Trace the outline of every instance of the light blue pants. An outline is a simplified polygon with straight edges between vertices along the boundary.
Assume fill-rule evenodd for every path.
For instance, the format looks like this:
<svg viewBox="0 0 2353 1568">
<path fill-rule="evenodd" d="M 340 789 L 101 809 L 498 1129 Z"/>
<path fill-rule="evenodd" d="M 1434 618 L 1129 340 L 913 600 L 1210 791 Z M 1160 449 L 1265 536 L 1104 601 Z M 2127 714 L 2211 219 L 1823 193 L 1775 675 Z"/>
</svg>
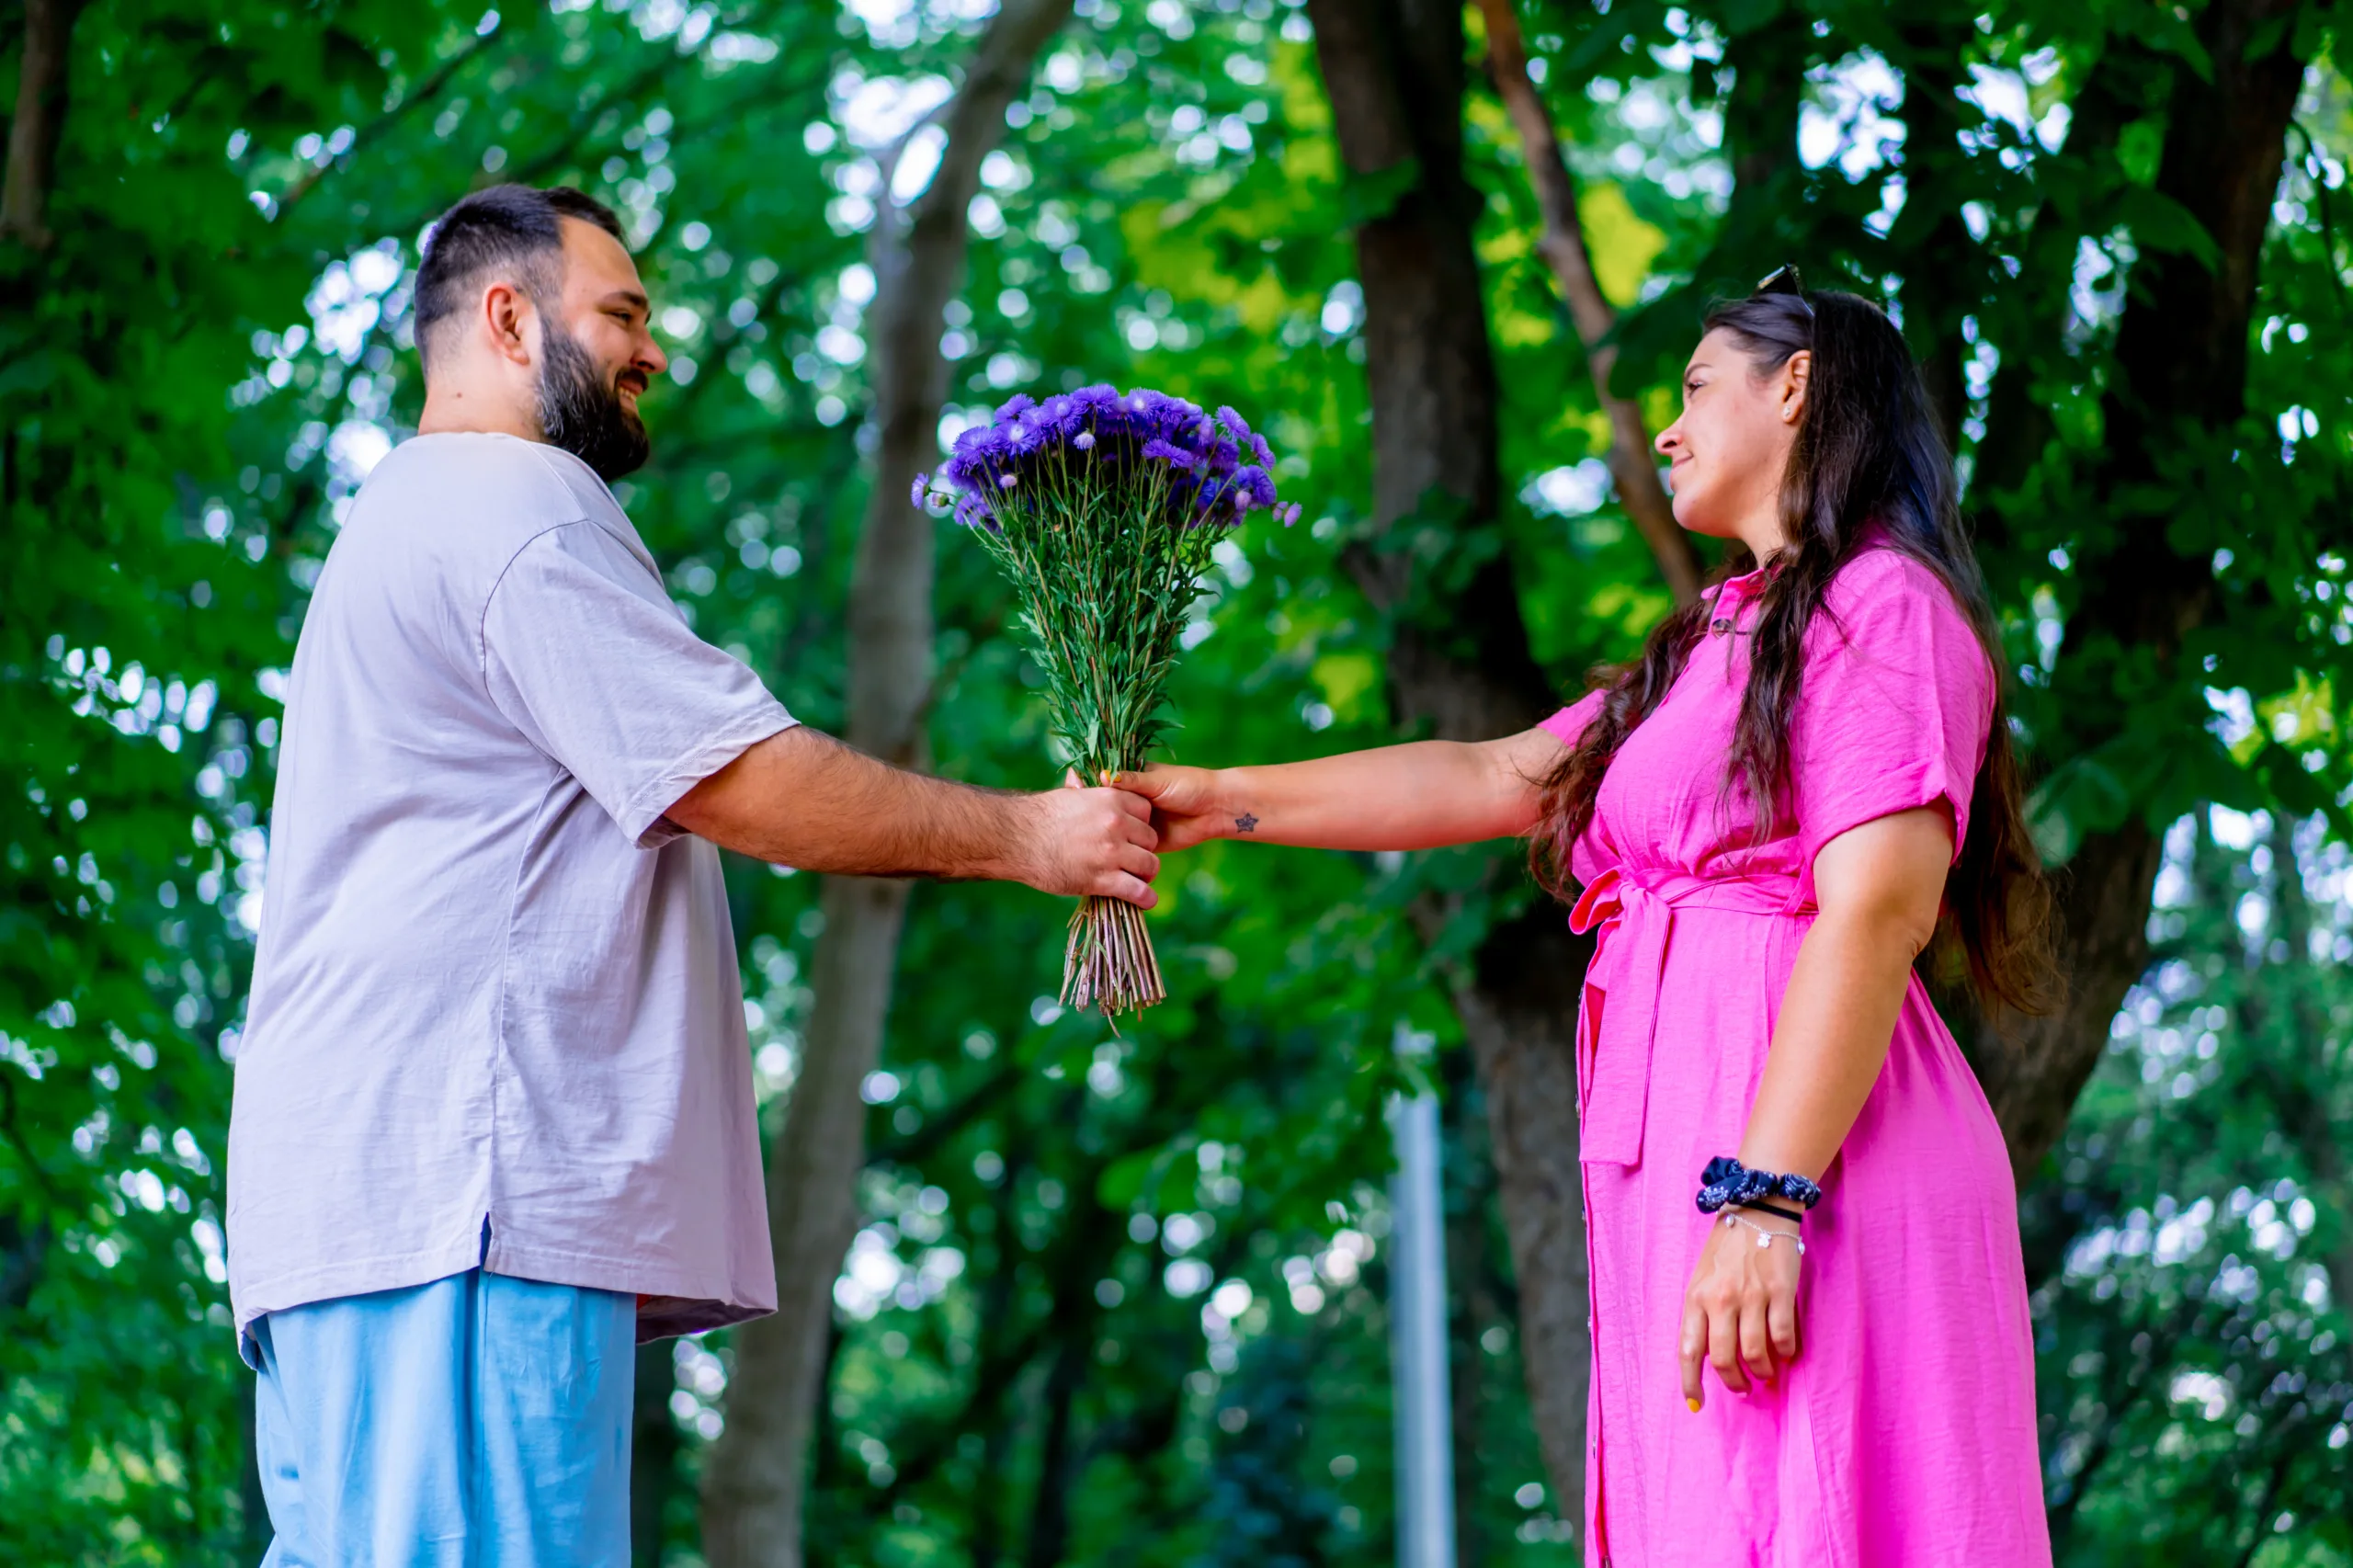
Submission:
<svg viewBox="0 0 2353 1568">
<path fill-rule="evenodd" d="M 276 1535 L 262 1568 L 629 1568 L 629 1472 L 636 1312 L 633 1296 L 484 1274 L 478 1269 L 413 1288 L 337 1299 L 267 1314 L 250 1330 L 260 1357 L 256 1437 L 263 1494 Z"/>
</svg>

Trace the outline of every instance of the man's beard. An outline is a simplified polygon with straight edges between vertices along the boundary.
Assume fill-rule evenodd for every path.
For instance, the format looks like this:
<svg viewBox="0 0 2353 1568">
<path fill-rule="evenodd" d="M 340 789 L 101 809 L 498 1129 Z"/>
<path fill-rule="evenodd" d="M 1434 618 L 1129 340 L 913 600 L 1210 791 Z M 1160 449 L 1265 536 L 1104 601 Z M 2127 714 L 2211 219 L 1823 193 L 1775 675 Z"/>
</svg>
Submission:
<svg viewBox="0 0 2353 1568">
<path fill-rule="evenodd" d="M 539 385 L 540 418 L 543 440 L 580 457 L 608 483 L 642 467 L 650 454 L 650 437 L 640 416 L 622 404 L 616 380 L 605 377 L 577 338 L 551 320 L 543 324 L 541 369 Z"/>
</svg>

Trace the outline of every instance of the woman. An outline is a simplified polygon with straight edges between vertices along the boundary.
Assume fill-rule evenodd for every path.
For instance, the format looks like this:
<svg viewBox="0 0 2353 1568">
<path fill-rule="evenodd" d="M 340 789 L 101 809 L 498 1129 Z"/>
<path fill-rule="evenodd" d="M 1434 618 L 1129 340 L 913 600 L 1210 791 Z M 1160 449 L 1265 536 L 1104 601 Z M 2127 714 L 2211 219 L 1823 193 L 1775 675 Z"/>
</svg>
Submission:
<svg viewBox="0 0 2353 1568">
<path fill-rule="evenodd" d="M 1990 1107 L 1914 969 L 1934 943 L 1995 1006 L 2034 1008 L 2045 1002 L 2047 897 L 2025 827 L 1999 687 L 2000 646 L 1958 514 L 1952 469 L 1902 336 L 1881 311 L 1850 294 L 1805 295 L 1787 267 L 1745 300 L 1718 305 L 1685 372 L 1683 414 L 1658 439 L 1683 527 L 1745 545 L 1761 567 L 1726 579 L 1654 631 L 1639 658 L 1531 732 L 1481 744 L 1427 742 L 1268 768 L 1155 767 L 1119 780 L 1154 801 L 1165 851 L 1220 835 L 1347 849 L 1409 849 L 1525 834 L 1547 886 L 1576 896 L 1571 925 L 1599 938 L 1585 986 L 1577 1053 L 1595 1339 L 1587 1474 L 1587 1562 L 1621 1568 L 2020 1568 L 2049 1563 L 2034 1426 L 2032 1351 L 2009 1163 Z"/>
</svg>

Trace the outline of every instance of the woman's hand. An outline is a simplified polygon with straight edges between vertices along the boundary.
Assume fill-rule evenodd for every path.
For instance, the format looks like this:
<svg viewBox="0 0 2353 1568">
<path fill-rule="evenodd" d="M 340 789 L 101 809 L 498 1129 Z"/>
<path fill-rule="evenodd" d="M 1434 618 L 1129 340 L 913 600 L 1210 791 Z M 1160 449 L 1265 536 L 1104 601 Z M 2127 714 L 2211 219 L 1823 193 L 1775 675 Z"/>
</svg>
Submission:
<svg viewBox="0 0 2353 1568">
<path fill-rule="evenodd" d="M 1225 811 L 1220 801 L 1220 773 L 1216 769 L 1153 764 L 1142 770 L 1116 773 L 1110 781 L 1114 787 L 1142 796 L 1153 804 L 1152 823 L 1159 835 L 1158 849 L 1164 854 L 1189 847 L 1213 838 L 1251 831 L 1257 824 L 1247 812 L 1237 818 Z"/>
<path fill-rule="evenodd" d="M 1702 1361 L 1713 1366 L 1723 1385 L 1734 1392 L 1749 1392 L 1751 1375 L 1768 1382 L 1799 1354 L 1801 1345 L 1796 1300 L 1802 1261 L 1793 1226 L 1767 1215 L 1741 1216 L 1745 1222 L 1728 1222 L 1721 1214 L 1712 1225 L 1686 1291 L 1680 1347 L 1681 1381 L 1688 1406 L 1696 1414 L 1703 1405 Z M 1775 1233 L 1763 1246 L 1754 1223 Z"/>
</svg>

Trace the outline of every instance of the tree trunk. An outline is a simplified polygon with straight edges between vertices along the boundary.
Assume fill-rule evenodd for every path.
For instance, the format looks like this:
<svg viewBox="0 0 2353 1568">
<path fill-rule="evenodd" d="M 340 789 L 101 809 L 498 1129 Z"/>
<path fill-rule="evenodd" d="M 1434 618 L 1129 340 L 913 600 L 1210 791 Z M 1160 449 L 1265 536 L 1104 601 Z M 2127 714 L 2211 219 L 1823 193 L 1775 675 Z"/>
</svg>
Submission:
<svg viewBox="0 0 2353 1568">
<path fill-rule="evenodd" d="M 2248 58 L 2250 39 L 2296 10 L 2296 0 L 2224 0 L 2202 13 L 2198 32 L 2213 62 L 2211 77 L 2177 66 L 2156 186 L 2197 218 L 2219 248 L 2213 267 L 2187 253 L 2144 251 L 2137 262 L 2103 410 L 2108 457 L 2098 485 L 2107 496 L 2161 483 L 2160 460 L 2181 427 L 2225 428 L 2245 415 L 2248 338 L 2261 247 L 2284 157 L 2285 134 L 2304 71 L 2293 26 L 2275 30 L 2262 59 Z M 1982 1034 L 1976 1053 L 2021 1184 L 2052 1146 L 2108 1040 L 2111 1018 L 2149 960 L 2147 925 L 2162 847 L 2156 830 L 2139 815 L 2085 836 L 2063 875 L 2063 958 L 2072 991 L 2061 1012 L 2028 1023 L 2005 1045 Z M 2073 744 L 2084 750 L 2111 738 L 2120 723 L 2111 682 L 2120 654 L 2145 649 L 2173 679 L 2186 637 L 2215 612 L 2211 559 L 2172 551 L 2159 517 L 2147 527 L 2110 530 L 2116 542 L 2077 562 L 2084 597 L 2067 626 L 2057 676 L 2084 723 Z M 2085 673 L 2071 679 L 2070 661 L 2080 659 Z"/>
<path fill-rule="evenodd" d="M 86 0 L 25 0 L 19 87 L 8 139 L 4 188 L 0 188 L 0 235 L 38 249 L 47 248 L 52 238 L 45 224 L 46 205 L 66 107 L 70 35 Z"/>
<path fill-rule="evenodd" d="M 1573 1035 L 1591 940 L 1571 935 L 1550 901 L 1539 901 L 1524 915 L 1492 930 L 1473 960 L 1475 980 L 1452 994 L 1488 1100 L 1489 1135 L 1518 1296 L 1519 1348 L 1531 1411 L 1558 1517 L 1582 1525 L 1586 1394 L 1591 1356 L 1588 1290 Z"/>
<path fill-rule="evenodd" d="M 1356 235 L 1367 310 L 1368 378 L 1374 434 L 1374 526 L 1383 548 L 1351 547 L 1346 564 L 1374 606 L 1393 615 L 1406 601 L 1415 560 L 1456 535 L 1495 526 L 1501 487 L 1496 448 L 1496 387 L 1472 229 L 1479 206 L 1461 170 L 1461 16 L 1446 0 L 1308 0 L 1342 157 L 1358 178 L 1415 160 L 1418 178 L 1389 211 L 1368 218 Z M 1588 1308 L 1573 1085 L 1576 984 L 1586 959 L 1557 911 L 1540 903 L 1491 930 L 1455 997 L 1488 1098 L 1493 1152 L 1518 1281 L 1522 1352 L 1537 1434 L 1563 1517 L 1578 1517 L 1584 1492 L 1584 1392 L 1589 1369 Z M 1508 556 L 1495 551 L 1430 616 L 1399 620 L 1388 665 L 1392 706 L 1399 721 L 1448 738 L 1485 739 L 1529 727 L 1553 706 L 1553 692 L 1530 654 Z"/>
<path fill-rule="evenodd" d="M 1688 604 L 1699 595 L 1703 572 L 1689 538 L 1677 521 L 1653 455 L 1651 434 L 1635 402 L 1612 392 L 1609 380 L 1620 354 L 1613 335 L 1617 314 L 1597 283 L 1578 213 L 1574 181 L 1567 166 L 1552 120 L 1530 78 L 1514 0 L 1479 0 L 1487 32 L 1490 67 L 1495 85 L 1523 142 L 1523 159 L 1542 218 L 1538 247 L 1552 271 L 1586 355 L 1590 379 L 1612 432 L 1608 463 L 1619 499 L 1648 545 L 1677 604 Z"/>
<path fill-rule="evenodd" d="M 857 1223 L 855 1179 L 864 1162 L 862 1083 L 878 1062 L 909 887 L 902 881 L 828 878 L 821 896 L 824 923 L 813 962 L 814 1002 L 784 1127 L 770 1157 L 768 1205 L 780 1311 L 737 1332 L 725 1429 L 709 1460 L 703 1488 L 704 1551 L 713 1568 L 799 1568 L 808 1442 L 822 1388 L 834 1283 Z M 944 309 L 963 278 L 969 210 L 983 157 L 1002 139 L 1006 106 L 1025 85 L 1037 54 L 1067 17 L 1073 0 L 1008 0 L 986 27 L 962 85 L 939 115 L 949 141 L 929 188 L 912 204 L 904 240 L 889 231 L 890 211 L 877 220 L 877 294 L 868 320 L 879 457 L 850 588 L 848 742 L 900 767 L 925 761 L 923 722 L 931 689 L 935 522 L 907 501 L 913 475 L 933 459 L 949 369 L 938 347 Z"/>
</svg>

